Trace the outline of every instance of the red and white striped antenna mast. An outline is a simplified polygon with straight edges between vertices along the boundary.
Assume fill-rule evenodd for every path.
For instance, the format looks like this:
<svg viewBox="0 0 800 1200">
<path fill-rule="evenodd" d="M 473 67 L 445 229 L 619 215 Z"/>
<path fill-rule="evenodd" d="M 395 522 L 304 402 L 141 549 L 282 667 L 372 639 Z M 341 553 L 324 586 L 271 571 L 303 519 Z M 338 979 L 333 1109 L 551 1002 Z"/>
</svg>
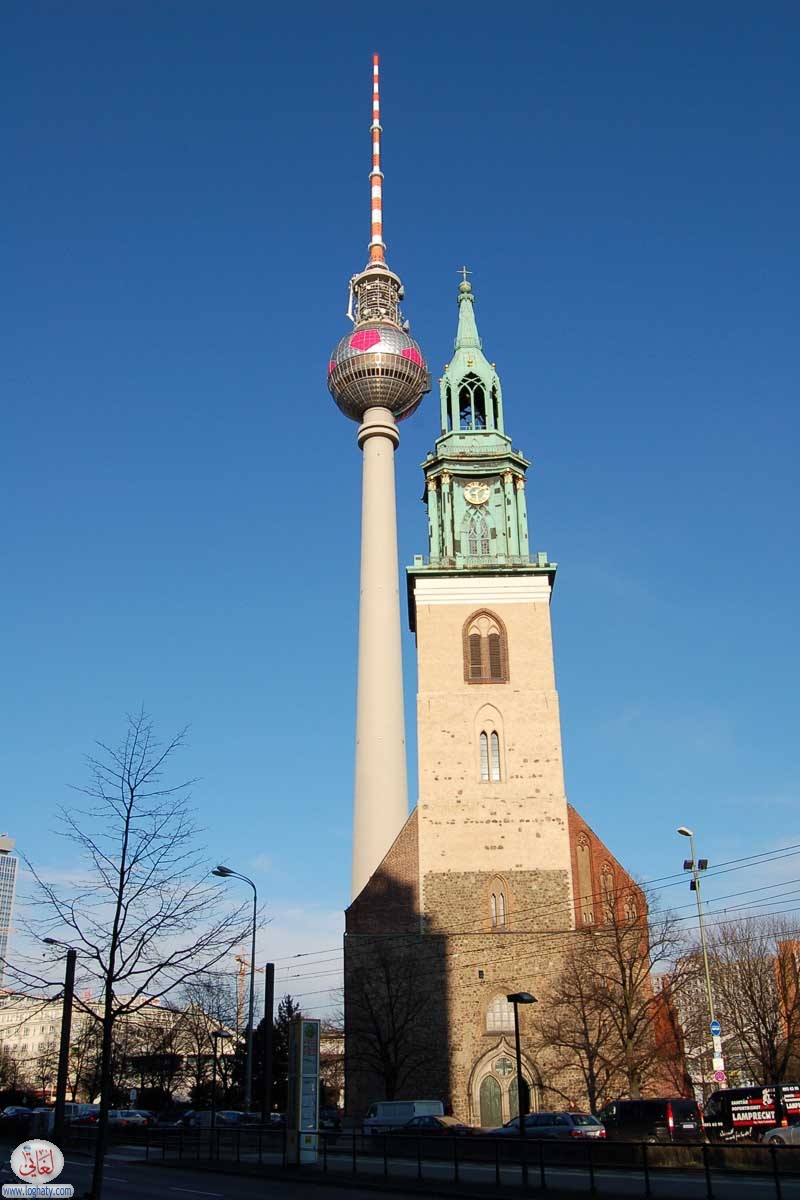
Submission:
<svg viewBox="0 0 800 1200">
<path fill-rule="evenodd" d="M 382 216 L 382 185 L 383 175 L 380 162 L 380 136 L 382 132 L 380 122 L 380 100 L 379 55 L 373 54 L 373 88 L 372 111 L 372 168 L 370 176 L 371 190 L 371 223 L 370 264 L 385 262 L 385 245 L 383 239 Z"/>
</svg>

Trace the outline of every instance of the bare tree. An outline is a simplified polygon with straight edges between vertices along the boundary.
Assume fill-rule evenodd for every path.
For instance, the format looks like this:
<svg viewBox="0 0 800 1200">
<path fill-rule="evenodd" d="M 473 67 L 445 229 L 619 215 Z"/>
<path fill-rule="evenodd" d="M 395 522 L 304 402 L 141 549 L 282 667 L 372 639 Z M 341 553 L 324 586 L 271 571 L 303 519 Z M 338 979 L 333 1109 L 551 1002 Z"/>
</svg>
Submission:
<svg viewBox="0 0 800 1200">
<path fill-rule="evenodd" d="M 70 1046 L 68 1084 L 73 1102 L 82 1094 L 91 1103 L 100 1092 L 101 1084 L 102 1028 L 94 1016 L 84 1012 L 74 1028 Z"/>
<path fill-rule="evenodd" d="M 678 920 L 669 913 L 659 913 L 652 897 L 647 898 L 641 890 L 628 888 L 618 894 L 608 891 L 604 896 L 602 923 L 577 930 L 561 971 L 551 991 L 540 1027 L 539 1044 L 560 1060 L 560 1065 L 581 1071 L 592 1111 L 614 1093 L 623 1090 L 633 1097 L 640 1096 L 642 1087 L 652 1079 L 682 1076 L 682 1047 L 677 1039 L 672 1001 L 681 984 L 683 938 Z M 652 985 L 656 968 L 669 969 L 660 992 Z"/>
<path fill-rule="evenodd" d="M 210 1080 L 213 1051 L 212 1033 L 220 1030 L 230 1032 L 236 1021 L 236 995 L 229 979 L 219 975 L 208 974 L 197 976 L 188 981 L 182 992 L 183 1009 L 178 1028 L 178 1035 L 191 1072 L 193 1096 L 200 1096 Z M 228 1086 L 227 1077 L 230 1055 L 222 1053 L 217 1064 L 224 1088 Z"/>
<path fill-rule="evenodd" d="M 348 1074 L 372 1075 L 381 1084 L 386 1099 L 396 1098 L 436 1058 L 438 1031 L 435 1018 L 442 1006 L 434 991 L 429 942 L 424 943 L 427 954 L 420 954 L 420 939 L 405 935 L 394 938 L 348 937 L 345 958 L 345 1001 L 344 1024 Z"/>
<path fill-rule="evenodd" d="M 42 1102 L 46 1102 L 48 1094 L 54 1087 L 56 1082 L 59 1056 L 57 1043 L 49 1040 L 36 1053 L 32 1061 L 30 1075 L 35 1080 L 37 1090 L 41 1092 Z"/>
<path fill-rule="evenodd" d="M 640 1097 L 642 1087 L 649 1079 L 665 1073 L 659 1050 L 664 1044 L 664 1025 L 671 1013 L 673 1001 L 683 984 L 684 936 L 680 922 L 671 912 L 659 910 L 654 896 L 641 893 L 642 899 L 633 905 L 629 890 L 624 901 L 616 897 L 605 906 L 603 923 L 580 935 L 590 940 L 591 948 L 587 961 L 591 964 L 593 988 L 597 1003 L 608 1020 L 611 1032 L 611 1044 L 617 1052 L 629 1096 Z M 658 969 L 667 972 L 665 986 L 659 991 L 654 990 L 653 977 Z"/>
<path fill-rule="evenodd" d="M 69 855 L 87 868 L 83 883 L 62 886 L 48 881 L 33 868 L 43 912 L 37 929 L 77 948 L 82 968 L 99 986 L 101 999 L 98 1013 L 76 996 L 76 1003 L 97 1017 L 101 1030 L 101 1107 L 90 1196 L 94 1200 L 101 1198 L 108 1115 L 113 1085 L 114 1035 L 119 1023 L 153 1000 L 169 994 L 219 962 L 240 942 L 248 925 L 244 907 L 232 911 L 221 902 L 217 889 L 208 882 L 209 874 L 189 804 L 189 781 L 170 786 L 162 777 L 173 755 L 185 744 L 182 732 L 162 746 L 156 739 L 151 721 L 143 712 L 129 719 L 125 737 L 116 749 L 99 742 L 96 754 L 88 758 L 90 783 L 78 790 L 87 800 L 85 807 L 61 809 L 61 832 L 73 848 Z"/>
<path fill-rule="evenodd" d="M 792 923 L 778 916 L 726 923 L 713 933 L 709 950 L 714 996 L 728 1044 L 733 1043 L 752 1078 L 764 1084 L 775 1084 L 790 1081 L 800 1065 L 800 987 L 798 983 L 798 954 L 800 950 Z"/>
<path fill-rule="evenodd" d="M 616 1025 L 597 986 L 593 965 L 593 940 L 580 933 L 574 937 L 556 981 L 550 990 L 542 996 L 544 1017 L 539 1022 L 534 1041 L 538 1053 L 548 1055 L 556 1078 L 577 1069 L 583 1080 L 590 1112 L 596 1113 L 605 1101 L 618 1092 L 625 1081 L 620 1069 Z M 559 1092 L 550 1083 L 550 1088 L 567 1099 L 572 1098 L 565 1092 Z"/>
</svg>

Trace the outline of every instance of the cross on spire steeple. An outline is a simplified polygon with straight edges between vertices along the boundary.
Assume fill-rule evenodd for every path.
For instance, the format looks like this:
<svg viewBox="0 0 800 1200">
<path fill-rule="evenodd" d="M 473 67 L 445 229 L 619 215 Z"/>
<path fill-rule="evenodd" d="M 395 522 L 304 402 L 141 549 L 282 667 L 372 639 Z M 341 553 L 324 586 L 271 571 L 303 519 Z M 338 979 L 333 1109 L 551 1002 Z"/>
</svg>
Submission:
<svg viewBox="0 0 800 1200">
<path fill-rule="evenodd" d="M 468 283 L 467 276 L 473 273 L 473 272 L 467 269 L 465 265 L 458 269 L 458 273 L 462 275 L 463 282 Z"/>
</svg>

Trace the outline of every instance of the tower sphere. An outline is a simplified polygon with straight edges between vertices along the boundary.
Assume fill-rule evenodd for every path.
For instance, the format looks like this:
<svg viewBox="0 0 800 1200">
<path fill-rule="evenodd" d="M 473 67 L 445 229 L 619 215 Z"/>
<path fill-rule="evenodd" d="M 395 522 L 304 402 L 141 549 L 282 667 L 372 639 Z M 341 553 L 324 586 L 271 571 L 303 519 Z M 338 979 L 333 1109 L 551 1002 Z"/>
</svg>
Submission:
<svg viewBox="0 0 800 1200">
<path fill-rule="evenodd" d="M 379 406 L 388 408 L 398 422 L 414 412 L 430 385 L 427 369 L 419 346 L 410 336 L 394 323 L 383 321 L 359 322 L 357 328 L 342 338 L 333 352 L 328 368 L 328 387 L 340 410 L 351 419 L 361 422 L 367 409 Z"/>
</svg>

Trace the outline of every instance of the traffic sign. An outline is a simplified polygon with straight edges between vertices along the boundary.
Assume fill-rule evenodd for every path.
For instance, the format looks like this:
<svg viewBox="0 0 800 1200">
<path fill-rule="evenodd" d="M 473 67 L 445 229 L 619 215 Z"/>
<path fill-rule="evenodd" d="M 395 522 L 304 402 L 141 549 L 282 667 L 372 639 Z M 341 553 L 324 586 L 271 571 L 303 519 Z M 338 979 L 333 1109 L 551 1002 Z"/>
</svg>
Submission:
<svg viewBox="0 0 800 1200">
<path fill-rule="evenodd" d="M 724 1070 L 719 1070 L 714 1072 L 714 1078 L 715 1082 L 720 1083 L 724 1083 L 726 1079 L 726 1075 Z"/>
<path fill-rule="evenodd" d="M 710 1023 L 710 1031 L 713 1036 L 719 1036 L 721 1033 L 721 1026 L 719 1020 L 712 1020 Z"/>
</svg>

